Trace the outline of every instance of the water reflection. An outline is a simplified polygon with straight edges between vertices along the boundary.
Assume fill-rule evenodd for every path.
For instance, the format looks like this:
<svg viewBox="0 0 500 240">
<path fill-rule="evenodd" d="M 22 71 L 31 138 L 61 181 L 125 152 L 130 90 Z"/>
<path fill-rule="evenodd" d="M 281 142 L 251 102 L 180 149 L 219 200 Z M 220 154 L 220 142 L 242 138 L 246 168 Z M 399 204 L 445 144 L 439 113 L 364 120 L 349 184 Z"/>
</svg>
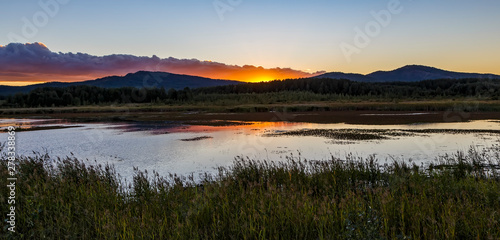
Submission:
<svg viewBox="0 0 500 240">
<path fill-rule="evenodd" d="M 357 140 L 344 140 L 312 135 L 308 136 L 293 135 L 287 136 L 267 137 L 271 133 L 278 133 L 311 129 L 335 130 L 350 129 L 375 131 L 388 129 L 400 130 L 457 129 L 500 130 L 500 121 L 483 121 L 400 125 L 376 125 L 324 124 L 280 122 L 243 122 L 229 121 L 193 122 L 189 125 L 185 123 L 171 122 L 74 123 L 65 120 L 25 119 L 0 119 L 0 127 L 4 128 L 11 125 L 33 128 L 43 126 L 75 126 L 74 128 L 54 129 L 39 131 L 22 131 L 17 134 L 18 155 L 31 155 L 35 152 L 46 153 L 54 157 L 64 157 L 73 154 L 80 159 L 88 159 L 90 163 L 107 163 L 114 164 L 120 174 L 130 180 L 135 166 L 142 170 L 155 170 L 162 174 L 173 173 L 182 174 L 210 172 L 217 166 L 229 166 L 236 156 L 242 156 L 273 161 L 281 161 L 287 156 L 299 156 L 311 160 L 329 159 L 332 155 L 341 158 L 351 153 L 360 157 L 375 154 L 380 161 L 391 161 L 395 159 L 411 160 L 418 163 L 432 161 L 439 155 L 468 149 L 472 145 L 478 148 L 487 148 L 499 143 L 500 135 L 494 132 L 454 131 L 415 131 L 415 134 L 392 136 L 385 139 Z M 7 139 L 7 133 L 0 133 L 0 139 Z"/>
</svg>

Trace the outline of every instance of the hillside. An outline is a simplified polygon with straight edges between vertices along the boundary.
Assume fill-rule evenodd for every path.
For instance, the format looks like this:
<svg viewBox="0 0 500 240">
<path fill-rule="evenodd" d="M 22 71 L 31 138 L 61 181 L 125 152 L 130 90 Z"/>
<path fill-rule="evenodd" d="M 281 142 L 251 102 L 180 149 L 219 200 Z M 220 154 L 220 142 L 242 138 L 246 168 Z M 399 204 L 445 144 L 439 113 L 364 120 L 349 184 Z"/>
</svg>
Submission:
<svg viewBox="0 0 500 240">
<path fill-rule="evenodd" d="M 488 74 L 470 73 L 456 72 L 444 70 L 432 67 L 417 65 L 408 65 L 397 69 L 389 71 L 377 71 L 366 75 L 360 74 L 336 72 L 326 73 L 315 77 L 318 78 L 347 79 L 347 80 L 366 82 L 416 82 L 424 80 L 449 79 L 465 79 L 469 78 L 482 79 L 500 79 L 500 75 Z"/>
<path fill-rule="evenodd" d="M 155 88 L 153 87 L 169 89 L 172 88 L 178 90 L 187 87 L 191 88 L 208 87 L 237 84 L 242 83 L 238 81 L 222 80 L 186 75 L 175 74 L 164 72 L 154 72 L 140 71 L 135 73 L 131 73 L 124 76 L 111 76 L 88 81 L 68 83 L 58 82 L 53 82 L 19 87 L 11 86 L 0 86 L 0 96 L 12 95 L 16 93 L 27 93 L 34 89 L 42 87 L 64 87 L 84 85 L 106 88 L 137 87 L 135 88 Z"/>
</svg>

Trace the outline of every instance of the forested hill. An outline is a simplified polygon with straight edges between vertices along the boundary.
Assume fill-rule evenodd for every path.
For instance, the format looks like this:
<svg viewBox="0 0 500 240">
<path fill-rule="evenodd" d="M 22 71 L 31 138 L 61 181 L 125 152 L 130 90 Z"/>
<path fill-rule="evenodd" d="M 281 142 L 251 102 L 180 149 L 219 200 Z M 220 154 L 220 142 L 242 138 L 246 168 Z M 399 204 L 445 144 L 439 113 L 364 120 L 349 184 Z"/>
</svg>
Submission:
<svg viewBox="0 0 500 240">
<path fill-rule="evenodd" d="M 169 89 L 171 88 L 179 90 L 186 87 L 193 88 L 217 86 L 242 83 L 238 81 L 222 80 L 199 77 L 195 76 L 175 74 L 164 72 L 156 72 L 140 71 L 135 73 L 131 73 L 124 76 L 111 76 L 88 81 L 67 83 L 65 82 L 53 82 L 41 84 L 18 87 L 10 86 L 0 86 L 0 96 L 12 95 L 18 93 L 26 93 L 37 88 L 44 87 L 65 87 L 83 85 L 100 87 L 105 88 L 119 88 L 123 87 L 146 88 L 162 88 Z"/>
<path fill-rule="evenodd" d="M 159 88 L 140 89 L 131 87 L 119 88 L 103 88 L 92 86 L 73 86 L 61 88 L 48 87 L 36 89 L 27 94 L 19 93 L 6 99 L 3 107 L 39 107 L 62 106 L 73 106 L 103 104 L 140 103 L 202 103 L 208 105 L 215 102 L 230 102 L 235 104 L 271 102 L 279 96 L 278 102 L 285 102 L 329 101 L 337 99 L 350 99 L 354 98 L 367 99 L 406 99 L 462 98 L 467 97 L 496 100 L 500 99 L 500 80 L 470 79 L 453 80 L 447 79 L 416 82 L 395 82 L 377 83 L 357 82 L 348 80 L 330 79 L 293 79 L 260 83 L 249 83 L 192 89 L 186 88 L 180 90 Z"/>
</svg>

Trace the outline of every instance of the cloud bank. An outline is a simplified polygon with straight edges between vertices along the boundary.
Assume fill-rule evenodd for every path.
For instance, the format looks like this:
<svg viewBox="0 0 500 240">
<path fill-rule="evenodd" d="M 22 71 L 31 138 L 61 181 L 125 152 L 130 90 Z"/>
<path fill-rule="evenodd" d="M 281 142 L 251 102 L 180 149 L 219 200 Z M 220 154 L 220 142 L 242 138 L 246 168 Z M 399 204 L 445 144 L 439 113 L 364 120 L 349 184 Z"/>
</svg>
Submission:
<svg viewBox="0 0 500 240">
<path fill-rule="evenodd" d="M 121 75 L 142 70 L 149 71 L 158 71 L 199 76 L 218 79 L 249 81 L 258 81 L 289 78 L 311 77 L 321 73 L 309 73 L 288 68 L 274 68 L 268 69 L 249 65 L 239 66 L 207 61 L 202 61 L 195 59 L 177 59 L 172 57 L 163 59 L 156 56 L 148 57 L 118 54 L 103 56 L 95 56 L 83 53 L 58 53 L 50 51 L 47 46 L 42 43 L 11 43 L 6 46 L 0 46 L 0 84 L 12 83 L 37 82 L 62 81 L 67 82 L 88 80 L 113 75 Z"/>
</svg>

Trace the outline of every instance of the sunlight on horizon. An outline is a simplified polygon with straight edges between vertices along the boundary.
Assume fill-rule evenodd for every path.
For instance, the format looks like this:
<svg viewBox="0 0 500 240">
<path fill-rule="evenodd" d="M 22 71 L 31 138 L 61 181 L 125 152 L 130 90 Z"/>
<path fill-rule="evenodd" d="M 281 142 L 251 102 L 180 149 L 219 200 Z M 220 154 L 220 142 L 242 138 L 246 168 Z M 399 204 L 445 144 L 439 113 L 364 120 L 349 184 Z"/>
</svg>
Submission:
<svg viewBox="0 0 500 240">
<path fill-rule="evenodd" d="M 26 86 L 30 85 L 39 84 L 48 83 L 45 81 L 12 81 L 0 81 L 0 85 L 11 86 Z"/>
</svg>

